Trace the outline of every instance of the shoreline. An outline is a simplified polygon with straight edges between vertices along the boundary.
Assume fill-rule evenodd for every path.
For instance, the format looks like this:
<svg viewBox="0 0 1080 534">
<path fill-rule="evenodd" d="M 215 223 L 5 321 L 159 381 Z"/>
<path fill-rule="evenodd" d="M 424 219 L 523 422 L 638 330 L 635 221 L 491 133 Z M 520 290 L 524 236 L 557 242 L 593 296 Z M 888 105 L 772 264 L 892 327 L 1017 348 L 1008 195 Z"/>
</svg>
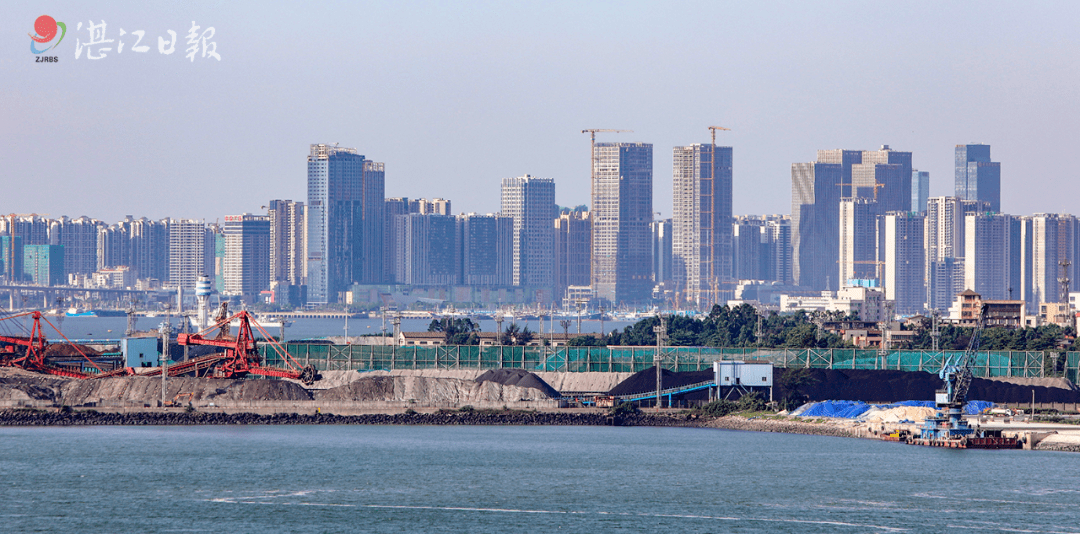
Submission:
<svg viewBox="0 0 1080 534">
<path fill-rule="evenodd" d="M 304 414 L 292 413 L 259 414 L 247 412 L 100 412 L 92 410 L 63 412 L 58 410 L 0 409 L 0 428 L 134 426 L 144 426 L 339 425 L 472 426 L 594 426 L 711 428 L 715 429 L 880 440 L 863 428 L 844 425 L 837 421 L 816 422 L 731 415 L 710 419 L 697 417 L 683 413 L 644 413 L 617 415 L 601 412 L 508 411 L 504 412 L 444 410 L 424 413 L 376 413 L 356 415 L 339 415 L 327 413 Z M 1080 452 L 1080 440 L 1048 436 L 1036 443 L 1032 450 L 1075 453 Z"/>
</svg>

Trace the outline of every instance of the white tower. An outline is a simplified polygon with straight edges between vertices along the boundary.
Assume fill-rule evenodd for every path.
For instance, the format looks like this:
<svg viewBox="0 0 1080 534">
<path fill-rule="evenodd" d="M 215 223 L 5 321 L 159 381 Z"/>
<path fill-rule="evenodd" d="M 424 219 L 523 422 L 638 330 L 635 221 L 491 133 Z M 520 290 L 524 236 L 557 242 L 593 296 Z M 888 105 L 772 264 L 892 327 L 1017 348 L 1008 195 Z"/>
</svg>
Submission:
<svg viewBox="0 0 1080 534">
<path fill-rule="evenodd" d="M 195 293 L 198 309 L 198 329 L 201 330 L 208 328 L 209 299 L 212 292 L 212 287 L 210 279 L 207 275 L 198 275 L 195 287 Z"/>
</svg>

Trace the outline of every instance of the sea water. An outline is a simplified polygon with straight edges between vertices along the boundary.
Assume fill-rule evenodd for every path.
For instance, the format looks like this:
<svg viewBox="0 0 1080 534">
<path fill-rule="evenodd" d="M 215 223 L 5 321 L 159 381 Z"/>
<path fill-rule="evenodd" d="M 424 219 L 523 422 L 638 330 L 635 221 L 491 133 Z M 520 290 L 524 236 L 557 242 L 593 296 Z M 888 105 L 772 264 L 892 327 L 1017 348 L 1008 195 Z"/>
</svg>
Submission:
<svg viewBox="0 0 1080 534">
<path fill-rule="evenodd" d="M 345 318 L 295 318 L 285 329 L 285 338 L 289 340 L 311 339 L 345 335 L 347 327 L 348 336 L 376 335 L 383 333 L 383 321 L 379 318 L 349 319 L 347 325 Z M 49 316 L 50 323 L 60 329 L 67 338 L 73 340 L 114 340 L 123 337 L 128 320 L 124 317 L 65 317 L 62 321 Z M 622 330 L 634 322 L 614 321 L 582 320 L 581 333 L 597 333 L 602 330 L 609 333 L 614 329 Z M 26 335 L 30 330 L 30 321 L 27 317 L 0 321 L 0 335 Z M 160 324 L 167 319 L 162 317 L 137 317 L 136 328 L 141 331 L 157 331 Z M 403 319 L 401 327 L 404 332 L 427 331 L 431 319 Z M 481 331 L 494 332 L 499 328 L 495 320 L 479 320 Z M 559 322 L 546 320 L 543 327 L 543 332 L 564 332 Z M 530 321 L 520 321 L 518 327 L 527 327 L 533 332 L 538 333 L 540 329 L 539 321 L 535 319 Z M 44 325 L 45 334 L 50 340 L 61 339 L 52 326 Z M 177 317 L 171 316 L 171 323 L 174 332 L 179 331 L 181 323 Z M 268 333 L 272 336 L 280 336 L 281 328 L 267 328 Z M 566 331 L 571 334 L 578 332 L 576 320 Z M 393 332 L 393 327 L 388 318 L 385 324 L 386 331 Z M 509 323 L 504 321 L 501 327 L 506 328 Z"/>
<path fill-rule="evenodd" d="M 1080 456 L 1068 453 L 934 449 L 868 440 L 686 428 L 319 426 L 198 426 L 170 427 L 0 428 L 4 452 L 0 467 L 0 530 L 11 532 L 459 532 L 482 533 L 525 532 L 1080 532 Z"/>
</svg>

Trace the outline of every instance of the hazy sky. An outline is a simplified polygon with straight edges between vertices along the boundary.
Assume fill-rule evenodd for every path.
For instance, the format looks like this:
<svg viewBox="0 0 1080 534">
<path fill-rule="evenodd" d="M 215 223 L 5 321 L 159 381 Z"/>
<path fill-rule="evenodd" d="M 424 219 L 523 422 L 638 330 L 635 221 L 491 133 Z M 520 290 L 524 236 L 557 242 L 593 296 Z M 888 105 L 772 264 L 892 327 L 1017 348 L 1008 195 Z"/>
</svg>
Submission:
<svg viewBox="0 0 1080 534">
<path fill-rule="evenodd" d="M 92 216 L 111 222 L 125 215 L 216 219 L 228 214 L 259 211 L 269 198 L 305 199 L 308 144 L 336 141 L 386 165 L 386 196 L 448 197 L 457 213 L 498 211 L 500 178 L 528 174 L 555 179 L 558 204 L 588 203 L 589 147 L 583 128 L 628 128 L 635 133 L 599 135 L 602 140 L 654 143 L 654 210 L 671 216 L 671 147 L 709 141 L 708 125 L 726 126 L 717 141 L 734 147 L 734 213 L 789 213 L 791 162 L 813 161 L 819 148 L 877 149 L 881 144 L 913 152 L 913 167 L 931 172 L 931 195 L 953 194 L 953 146 L 973 142 L 991 143 L 993 160 L 1002 164 L 1002 210 L 1008 213 L 1079 212 L 1075 140 L 1080 123 L 1079 2 L 556 2 L 222 2 L 112 2 L 102 5 L 44 1 L 0 6 L 0 211 Z M 67 35 L 54 51 L 59 63 L 35 63 L 28 34 L 42 13 L 68 25 Z M 106 38 L 125 41 L 125 50 L 99 60 L 75 59 L 77 41 L 86 43 L 89 21 L 106 24 Z M 191 22 L 213 28 L 220 60 L 184 57 Z M 176 52 L 159 54 L 158 38 L 177 32 Z M 148 53 L 132 53 L 135 30 L 144 30 Z"/>
</svg>

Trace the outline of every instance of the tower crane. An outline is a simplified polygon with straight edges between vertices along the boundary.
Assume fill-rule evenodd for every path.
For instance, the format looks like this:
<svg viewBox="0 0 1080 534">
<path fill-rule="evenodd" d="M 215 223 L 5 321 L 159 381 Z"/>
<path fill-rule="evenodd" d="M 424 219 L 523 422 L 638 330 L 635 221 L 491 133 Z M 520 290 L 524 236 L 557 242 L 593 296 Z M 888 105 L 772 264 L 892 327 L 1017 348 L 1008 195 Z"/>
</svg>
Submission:
<svg viewBox="0 0 1080 534">
<path fill-rule="evenodd" d="M 614 129 L 599 129 L 595 128 L 591 129 L 584 129 L 580 132 L 590 134 L 591 150 L 590 189 L 590 209 L 596 211 L 596 170 L 598 162 L 598 158 L 595 148 L 595 141 L 596 133 L 600 132 L 623 133 L 632 133 L 632 130 Z M 595 252 L 594 254 L 595 247 L 590 252 L 590 265 L 593 273 L 597 272 Z M 597 228 L 594 222 L 593 229 Z"/>
<path fill-rule="evenodd" d="M 709 126 L 711 137 L 711 156 L 710 173 L 711 193 L 708 207 L 709 213 L 701 218 L 709 223 L 708 233 L 709 237 L 706 241 L 708 249 L 708 262 L 709 266 L 708 279 L 710 285 L 709 296 L 710 294 L 709 304 L 714 305 L 718 303 L 719 289 L 719 278 L 716 273 L 715 264 L 717 260 L 716 247 L 720 232 L 717 232 L 715 216 L 717 207 L 717 189 L 715 180 L 716 160 L 716 134 L 717 130 L 726 131 L 731 129 L 721 126 Z M 725 221 L 721 224 L 730 224 L 730 221 Z M 700 296 L 697 300 L 700 306 Z"/>
</svg>

